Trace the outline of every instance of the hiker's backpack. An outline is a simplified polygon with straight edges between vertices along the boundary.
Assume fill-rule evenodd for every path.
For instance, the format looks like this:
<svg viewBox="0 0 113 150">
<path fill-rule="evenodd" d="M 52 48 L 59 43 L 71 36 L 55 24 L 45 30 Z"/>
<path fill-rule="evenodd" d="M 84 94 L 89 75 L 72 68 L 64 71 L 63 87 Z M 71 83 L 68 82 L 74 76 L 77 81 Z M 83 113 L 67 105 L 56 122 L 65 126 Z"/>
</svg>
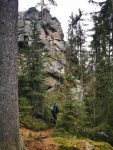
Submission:
<svg viewBox="0 0 113 150">
<path fill-rule="evenodd" d="M 59 109 L 57 105 L 54 105 L 53 108 L 53 110 L 55 113 L 59 113 Z"/>
</svg>

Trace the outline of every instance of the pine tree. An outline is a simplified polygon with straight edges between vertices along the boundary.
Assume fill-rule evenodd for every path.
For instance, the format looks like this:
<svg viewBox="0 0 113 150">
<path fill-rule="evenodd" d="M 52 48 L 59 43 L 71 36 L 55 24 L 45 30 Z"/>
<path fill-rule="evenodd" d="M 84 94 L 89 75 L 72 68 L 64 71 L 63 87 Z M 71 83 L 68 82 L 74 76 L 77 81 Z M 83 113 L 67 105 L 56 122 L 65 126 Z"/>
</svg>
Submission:
<svg viewBox="0 0 113 150">
<path fill-rule="evenodd" d="M 64 89 L 65 95 L 65 102 L 63 106 L 63 112 L 60 119 L 57 124 L 57 128 L 62 128 L 67 132 L 71 134 L 81 135 L 83 132 L 83 131 L 86 127 L 86 122 L 87 118 L 86 109 L 84 101 L 80 101 L 76 99 L 74 94 L 72 93 L 70 88 L 68 84 L 66 85 L 65 83 L 65 91 Z"/>
<path fill-rule="evenodd" d="M 45 81 L 44 64 L 42 53 L 43 52 L 42 47 L 43 47 L 41 41 L 39 37 L 39 33 L 37 29 L 37 22 L 36 20 L 32 20 L 31 25 L 32 33 L 32 37 L 33 41 L 31 46 L 28 46 L 26 50 L 21 50 L 23 55 L 21 56 L 20 54 L 21 62 L 21 68 L 23 64 L 23 70 L 22 68 L 21 71 L 19 78 L 19 93 L 20 107 L 20 111 L 23 111 L 25 114 L 27 111 L 27 114 L 31 115 L 36 118 L 40 118 L 43 119 L 44 117 L 44 104 L 45 86 Z M 25 59 L 25 63 L 24 61 Z"/>
<path fill-rule="evenodd" d="M 67 49 L 67 59 L 69 63 L 69 68 L 70 66 L 71 71 L 74 76 L 78 74 L 79 78 L 81 82 L 82 85 L 83 83 L 83 77 L 85 66 L 85 56 L 86 58 L 85 54 L 86 54 L 84 47 L 85 41 L 85 35 L 82 25 L 82 17 L 83 15 L 81 10 L 79 8 L 79 14 L 75 16 L 74 17 L 73 12 L 70 18 L 70 20 L 68 32 L 68 39 L 69 45 Z"/>
<path fill-rule="evenodd" d="M 33 19 L 31 24 L 32 28 L 32 37 L 33 41 L 32 45 L 29 49 L 29 60 L 28 64 L 29 78 L 29 83 L 30 89 L 29 96 L 31 103 L 33 106 L 32 115 L 38 118 L 43 118 L 44 112 L 44 100 L 45 86 L 44 82 L 45 78 L 44 74 L 44 70 L 42 54 L 43 50 L 42 52 L 42 47 L 41 42 L 39 36 L 39 32 L 37 30 L 37 22 L 34 20 Z"/>
<path fill-rule="evenodd" d="M 66 66 L 65 73 L 64 87 L 63 91 L 65 94 L 65 103 L 63 108 L 64 110 L 62 117 L 60 122 L 58 122 L 57 126 L 61 128 L 63 127 L 66 131 L 72 134 L 74 133 L 78 134 L 83 133 L 83 131 L 86 126 L 86 121 L 87 117 L 85 104 L 84 101 L 82 101 L 78 99 L 74 98 L 76 97 L 72 91 L 71 92 L 71 88 L 76 86 L 76 80 L 77 78 L 80 79 L 82 86 L 83 84 L 83 78 L 85 66 L 85 48 L 84 50 L 85 38 L 84 31 L 82 28 L 82 14 L 81 10 L 79 10 L 79 14 L 75 16 L 74 17 L 73 13 L 71 14 L 70 19 L 68 33 L 68 43 L 67 54 L 67 59 L 68 61 Z"/>
<path fill-rule="evenodd" d="M 112 4 L 111 0 L 107 0 L 103 3 L 102 3 L 100 12 L 98 13 L 93 16 L 94 24 L 94 32 L 95 32 L 93 36 L 92 46 L 94 50 L 95 54 L 95 79 L 96 77 L 95 86 L 95 100 L 96 108 L 95 113 L 96 111 L 95 122 L 95 126 L 101 126 L 105 125 L 105 126 L 101 128 L 105 128 L 105 130 L 112 128 L 112 119 L 113 113 L 112 108 L 113 104 L 112 100 L 113 92 L 113 69 L 112 71 L 113 63 L 113 55 L 112 51 L 113 45 L 113 21 L 113 11 Z"/>
</svg>

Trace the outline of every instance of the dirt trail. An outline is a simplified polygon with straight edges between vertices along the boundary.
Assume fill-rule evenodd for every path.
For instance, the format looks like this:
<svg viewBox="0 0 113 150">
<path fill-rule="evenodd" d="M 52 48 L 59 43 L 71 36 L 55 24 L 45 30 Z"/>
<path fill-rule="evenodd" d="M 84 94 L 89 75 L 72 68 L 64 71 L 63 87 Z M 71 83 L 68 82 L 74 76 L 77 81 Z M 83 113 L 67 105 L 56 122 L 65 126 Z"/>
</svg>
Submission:
<svg viewBox="0 0 113 150">
<path fill-rule="evenodd" d="M 57 150 L 58 148 L 57 142 L 56 144 L 51 137 L 52 131 L 53 133 L 53 129 L 48 129 L 44 131 L 42 131 L 36 132 L 28 129 L 22 128 L 21 130 L 20 128 L 20 133 L 25 144 L 28 149 L 29 150 Z"/>
</svg>

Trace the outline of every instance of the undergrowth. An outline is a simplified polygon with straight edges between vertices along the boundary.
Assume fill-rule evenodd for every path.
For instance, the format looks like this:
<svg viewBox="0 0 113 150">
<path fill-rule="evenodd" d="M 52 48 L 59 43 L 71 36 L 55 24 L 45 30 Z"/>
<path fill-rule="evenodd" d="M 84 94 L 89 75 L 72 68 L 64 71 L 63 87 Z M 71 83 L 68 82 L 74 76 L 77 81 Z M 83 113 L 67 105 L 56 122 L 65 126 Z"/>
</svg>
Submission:
<svg viewBox="0 0 113 150">
<path fill-rule="evenodd" d="M 21 127 L 23 127 L 34 130 L 34 131 L 38 131 L 47 129 L 48 128 L 48 124 L 43 120 L 34 118 L 32 116 L 28 115 L 26 115 L 20 114 L 20 123 Z"/>
</svg>

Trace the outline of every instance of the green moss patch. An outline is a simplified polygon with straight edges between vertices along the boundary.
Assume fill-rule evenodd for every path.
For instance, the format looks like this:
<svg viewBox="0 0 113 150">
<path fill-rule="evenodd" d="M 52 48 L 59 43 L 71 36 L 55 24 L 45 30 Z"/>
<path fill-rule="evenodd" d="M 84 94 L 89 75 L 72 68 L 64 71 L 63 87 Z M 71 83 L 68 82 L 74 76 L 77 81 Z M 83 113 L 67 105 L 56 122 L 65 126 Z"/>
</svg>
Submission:
<svg viewBox="0 0 113 150">
<path fill-rule="evenodd" d="M 89 141 L 89 143 L 90 143 L 95 146 L 95 147 L 100 149 L 101 150 L 113 150 L 113 147 L 109 144 L 105 142 L 101 142 Z"/>
<path fill-rule="evenodd" d="M 113 147 L 109 144 L 105 142 L 97 142 L 86 139 L 82 140 L 82 139 L 66 138 L 59 137 L 55 137 L 54 139 L 56 143 L 57 142 L 59 145 L 59 150 L 81 150 L 85 149 L 83 150 L 90 148 L 88 149 L 99 150 L 113 150 Z"/>
<path fill-rule="evenodd" d="M 59 150 L 79 150 L 79 149 L 74 147 L 70 147 L 64 146 L 63 145 L 59 147 Z"/>
</svg>

